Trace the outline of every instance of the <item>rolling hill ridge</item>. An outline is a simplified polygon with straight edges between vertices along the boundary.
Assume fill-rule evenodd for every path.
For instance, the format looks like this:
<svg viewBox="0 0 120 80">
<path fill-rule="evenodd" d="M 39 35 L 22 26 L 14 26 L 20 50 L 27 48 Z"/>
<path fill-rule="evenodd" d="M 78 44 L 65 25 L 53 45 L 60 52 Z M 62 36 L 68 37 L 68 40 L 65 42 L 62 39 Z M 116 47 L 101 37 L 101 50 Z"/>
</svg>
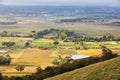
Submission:
<svg viewBox="0 0 120 80">
<path fill-rule="evenodd" d="M 48 80 L 120 80 L 120 57 L 119 57 L 106 61 L 95 64 L 82 68 L 69 72 L 65 73 L 62 74 L 51 78 L 45 79 Z"/>
</svg>

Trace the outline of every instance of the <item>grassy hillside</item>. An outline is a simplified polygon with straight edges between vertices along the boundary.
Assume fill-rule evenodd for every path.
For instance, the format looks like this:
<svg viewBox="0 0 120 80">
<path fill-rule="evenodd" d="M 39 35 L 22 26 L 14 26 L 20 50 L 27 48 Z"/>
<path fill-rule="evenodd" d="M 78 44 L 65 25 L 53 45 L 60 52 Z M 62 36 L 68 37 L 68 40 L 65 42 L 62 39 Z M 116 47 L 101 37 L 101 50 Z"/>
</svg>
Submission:
<svg viewBox="0 0 120 80">
<path fill-rule="evenodd" d="M 118 57 L 107 61 L 95 64 L 89 66 L 79 69 L 69 72 L 50 78 L 45 80 L 120 80 L 120 57 Z"/>
</svg>

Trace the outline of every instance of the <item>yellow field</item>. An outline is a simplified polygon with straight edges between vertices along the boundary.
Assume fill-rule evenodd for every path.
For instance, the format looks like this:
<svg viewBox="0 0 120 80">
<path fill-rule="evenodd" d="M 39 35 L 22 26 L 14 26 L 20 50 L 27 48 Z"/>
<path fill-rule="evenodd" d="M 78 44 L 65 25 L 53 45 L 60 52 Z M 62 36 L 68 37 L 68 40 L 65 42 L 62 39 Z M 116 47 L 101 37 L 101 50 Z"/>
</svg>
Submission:
<svg viewBox="0 0 120 80">
<path fill-rule="evenodd" d="M 96 56 L 101 55 L 102 51 L 101 49 L 90 49 L 88 50 L 77 50 L 77 53 L 80 54 L 92 56 Z M 114 53 L 120 54 L 120 50 L 119 49 L 115 49 L 111 51 Z"/>
<path fill-rule="evenodd" d="M 4 76 L 5 75 L 11 76 L 16 74 L 19 75 L 30 74 L 35 72 L 37 67 L 40 66 L 43 68 L 45 68 L 47 66 L 52 66 L 51 61 L 52 63 L 53 58 L 50 57 L 51 53 L 50 55 L 50 50 L 42 50 L 34 48 L 27 48 L 29 49 L 20 50 L 13 52 L 8 53 L 13 59 L 12 58 L 12 62 L 10 66 L 0 66 L 0 72 L 2 72 Z M 25 70 L 21 73 L 17 72 L 15 68 L 16 66 L 17 65 L 26 65 L 25 68 Z"/>
<path fill-rule="evenodd" d="M 99 49 L 90 49 L 88 50 L 77 50 L 77 53 L 80 54 L 92 56 L 97 55 L 99 55 L 103 52 Z"/>
</svg>

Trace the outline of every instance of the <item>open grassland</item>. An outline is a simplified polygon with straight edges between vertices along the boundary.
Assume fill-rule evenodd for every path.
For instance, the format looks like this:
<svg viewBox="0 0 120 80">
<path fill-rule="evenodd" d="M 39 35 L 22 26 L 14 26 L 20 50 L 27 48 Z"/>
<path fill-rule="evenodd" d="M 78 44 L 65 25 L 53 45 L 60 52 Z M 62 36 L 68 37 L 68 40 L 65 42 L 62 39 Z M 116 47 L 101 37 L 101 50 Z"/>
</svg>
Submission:
<svg viewBox="0 0 120 80">
<path fill-rule="evenodd" d="M 118 58 L 113 59 L 103 62 L 102 62 L 88 66 L 83 68 L 77 69 L 73 71 L 65 73 L 62 74 L 51 78 L 45 79 L 48 80 L 102 80 L 100 79 L 105 80 L 119 80 L 120 78 L 120 57 L 116 57 Z"/>
</svg>

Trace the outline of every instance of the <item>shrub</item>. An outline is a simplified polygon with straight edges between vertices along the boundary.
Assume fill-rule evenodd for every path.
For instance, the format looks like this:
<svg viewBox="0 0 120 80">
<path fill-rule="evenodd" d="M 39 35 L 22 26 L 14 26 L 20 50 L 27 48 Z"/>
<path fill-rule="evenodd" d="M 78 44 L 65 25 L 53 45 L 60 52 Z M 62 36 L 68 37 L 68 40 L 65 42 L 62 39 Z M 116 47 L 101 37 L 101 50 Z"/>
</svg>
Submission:
<svg viewBox="0 0 120 80">
<path fill-rule="evenodd" d="M 2 45 L 7 47 L 11 47 L 11 46 L 15 45 L 15 42 L 2 42 Z"/>
<path fill-rule="evenodd" d="M 52 43 L 55 45 L 58 45 L 59 43 L 60 42 L 56 41 Z"/>
<path fill-rule="evenodd" d="M 21 65 L 17 65 L 19 66 L 16 66 L 16 70 L 19 72 L 22 72 L 24 70 L 25 66 Z"/>
</svg>

